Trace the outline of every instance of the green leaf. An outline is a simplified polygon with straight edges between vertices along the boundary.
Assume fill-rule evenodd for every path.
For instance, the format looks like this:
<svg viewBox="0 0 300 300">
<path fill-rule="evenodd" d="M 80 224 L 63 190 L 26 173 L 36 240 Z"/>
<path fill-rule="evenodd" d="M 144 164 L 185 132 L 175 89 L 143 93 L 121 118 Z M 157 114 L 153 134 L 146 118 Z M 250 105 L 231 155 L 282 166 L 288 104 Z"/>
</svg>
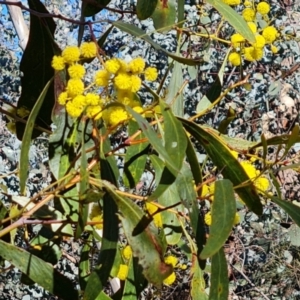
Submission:
<svg viewBox="0 0 300 300">
<path fill-rule="evenodd" d="M 88 237 L 86 240 L 83 241 L 85 242 L 80 254 L 79 269 L 79 282 L 81 290 L 85 290 L 86 286 L 90 273 L 91 266 L 90 265 L 90 258 L 89 258 L 91 247 L 92 240 L 92 236 L 90 233 Z"/>
<path fill-rule="evenodd" d="M 174 115 L 178 116 L 183 117 L 184 113 L 183 96 L 183 92 L 182 90 L 180 94 L 177 94 L 180 90 L 182 87 L 184 82 L 183 79 L 183 74 L 181 64 L 177 62 L 174 62 L 174 68 L 173 66 L 172 76 L 169 85 L 167 89 L 167 95 L 165 101 L 168 105 L 169 104 L 171 108 Z"/>
<path fill-rule="evenodd" d="M 184 7 L 185 1 L 183 0 L 178 0 L 177 15 L 178 22 L 177 26 L 180 28 L 182 28 L 184 23 L 183 21 L 185 20 L 184 15 Z M 177 38 L 178 40 L 178 37 Z"/>
<path fill-rule="evenodd" d="M 246 39 L 250 42 L 254 43 L 255 39 L 254 35 L 250 29 L 246 22 L 241 15 L 240 15 L 232 8 L 230 6 L 219 0 L 207 0 L 207 3 L 211 4 L 214 8 L 220 12 L 220 13 L 228 23 L 232 25 L 237 32 L 238 32 Z"/>
<path fill-rule="evenodd" d="M 229 287 L 228 272 L 227 263 L 223 248 L 220 248 L 218 252 L 212 257 L 211 276 L 211 285 L 210 289 L 209 300 L 228 300 L 229 291 Z"/>
<path fill-rule="evenodd" d="M 119 217 L 121 220 L 126 237 L 132 249 L 134 257 L 138 257 L 139 263 L 143 269 L 143 274 L 147 280 L 156 286 L 161 287 L 163 280 L 171 274 L 173 270 L 172 266 L 165 264 L 163 257 L 164 256 L 162 243 L 158 236 L 158 229 L 151 223 L 141 232 L 138 234 L 134 234 L 135 229 L 147 218 L 138 206 L 133 201 L 119 195 L 115 192 L 115 188 L 108 182 L 103 182 L 108 192 L 114 199 L 118 206 L 120 212 Z"/>
<path fill-rule="evenodd" d="M 111 0 L 94 0 L 93 3 L 87 3 L 83 1 L 82 4 L 82 10 L 84 11 L 84 15 L 85 17 L 89 17 L 93 16 L 102 10 L 109 4 Z"/>
<path fill-rule="evenodd" d="M 218 131 L 223 134 L 225 134 L 230 123 L 235 119 L 236 115 L 236 114 L 233 108 L 231 107 L 229 107 L 226 118 L 221 121 L 218 127 Z"/>
<path fill-rule="evenodd" d="M 33 14 L 30 14 L 30 24 L 29 39 L 21 60 L 20 66 L 20 70 L 23 74 L 21 81 L 22 91 L 16 108 L 25 108 L 30 111 L 35 105 L 45 86 L 51 79 L 54 75 L 54 70 L 51 66 L 51 62 L 54 55 L 60 52 L 57 45 L 54 42 L 54 38 L 55 24 L 52 18 L 41 18 Z M 45 100 L 36 118 L 37 125 L 50 130 L 51 118 L 51 113 L 55 102 L 54 95 L 54 86 L 51 80 L 51 84 L 45 96 Z M 38 0 L 28 0 L 29 8 L 38 13 L 49 14 L 44 5 Z M 24 123 L 16 122 L 16 126 L 17 136 L 19 140 L 23 140 L 25 126 Z M 25 140 L 37 137 L 42 132 L 35 129 L 30 137 L 25 135 Z"/>
<path fill-rule="evenodd" d="M 44 87 L 33 108 L 30 114 L 25 128 L 24 135 L 25 137 L 22 143 L 20 158 L 20 170 L 19 174 L 20 178 L 20 190 L 21 194 L 25 194 L 25 189 L 28 172 L 29 158 L 29 151 L 31 140 L 32 135 L 33 133 L 35 121 L 42 106 L 46 95 L 49 88 L 53 81 L 53 79 L 50 79 Z"/>
<path fill-rule="evenodd" d="M 131 145 L 127 148 L 125 158 L 124 171 L 123 175 L 124 185 L 131 188 L 134 188 L 141 178 L 141 177 L 144 172 L 145 166 L 147 159 L 147 155 L 149 143 L 140 143 Z M 139 128 L 138 123 L 134 121 L 130 121 L 128 125 L 128 132 L 129 136 L 133 135 Z M 141 135 L 140 134 L 139 139 L 141 139 L 145 136 Z"/>
<path fill-rule="evenodd" d="M 293 220 L 300 228 L 300 207 L 295 205 L 292 203 L 286 200 L 282 200 L 276 197 L 271 197 L 271 200 L 283 209 Z"/>
<path fill-rule="evenodd" d="M 292 146 L 294 146 L 294 144 L 299 140 L 300 134 L 299 136 L 300 130 L 299 126 L 297 123 L 293 128 L 286 145 L 285 151 L 284 155 L 286 155 Z"/>
<path fill-rule="evenodd" d="M 26 274 L 29 278 L 44 288 L 51 293 L 65 300 L 74 300 L 79 298 L 78 291 L 74 289 L 73 284 L 70 280 L 63 276 L 48 263 L 45 262 L 41 259 L 16 246 L 6 243 L 0 239 L 0 255 L 6 260 L 10 262 L 17 268 L 22 272 Z"/>
<path fill-rule="evenodd" d="M 223 245 L 229 236 L 231 231 L 234 224 L 234 220 L 236 212 L 236 202 L 233 188 L 232 183 L 227 179 L 222 180 L 215 181 L 215 188 L 214 201 L 212 206 L 212 210 L 211 214 L 212 218 L 212 223 L 210 229 L 210 233 L 206 244 L 200 255 L 200 259 L 205 259 L 210 257 L 217 253 Z"/>
<path fill-rule="evenodd" d="M 222 173 L 225 179 L 229 179 L 235 186 L 237 186 L 245 182 L 249 182 L 248 185 L 237 188 L 235 191 L 239 196 L 252 211 L 259 215 L 262 214 L 262 205 L 259 197 L 254 186 L 250 181 L 250 179 L 243 168 L 238 161 L 234 158 L 226 144 L 218 134 L 215 134 L 214 130 L 209 129 L 209 127 L 201 126 L 187 120 L 179 118 L 188 132 L 197 139 L 204 148 L 214 163 L 217 167 Z"/>
<path fill-rule="evenodd" d="M 198 262 L 196 259 L 193 263 L 191 273 L 192 273 L 191 290 L 191 296 L 192 300 L 208 300 L 208 296 L 205 291 L 205 287 L 206 285 L 204 277 L 204 273 L 199 266 Z"/>
<path fill-rule="evenodd" d="M 170 52 L 169 52 L 164 49 L 158 44 L 153 41 L 144 31 L 134 25 L 125 23 L 121 21 L 112 22 L 113 25 L 121 30 L 130 34 L 138 38 L 140 38 L 144 40 L 150 44 L 157 50 L 161 51 L 170 57 L 174 59 L 174 60 L 187 65 L 197 65 L 201 63 L 202 59 L 201 60 L 189 59 L 178 56 Z"/>
<path fill-rule="evenodd" d="M 138 0 L 137 3 L 136 8 L 137 16 L 140 20 L 144 20 L 152 16 L 153 13 L 157 5 L 158 1 L 159 0 Z"/>
<path fill-rule="evenodd" d="M 151 17 L 153 20 L 154 26 L 156 30 L 162 33 L 167 33 L 174 25 L 176 21 L 176 0 L 169 0 L 165 1 L 158 1 L 157 5 Z"/>
</svg>

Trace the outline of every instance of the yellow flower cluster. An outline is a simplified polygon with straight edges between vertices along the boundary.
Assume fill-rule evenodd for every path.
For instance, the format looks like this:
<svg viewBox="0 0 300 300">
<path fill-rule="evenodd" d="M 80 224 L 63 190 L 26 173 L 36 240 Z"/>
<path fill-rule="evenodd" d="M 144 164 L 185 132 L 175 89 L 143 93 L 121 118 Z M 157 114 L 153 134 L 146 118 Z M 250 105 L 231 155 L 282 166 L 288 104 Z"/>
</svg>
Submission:
<svg viewBox="0 0 300 300">
<path fill-rule="evenodd" d="M 178 268 L 184 270 L 187 268 L 187 265 L 183 264 L 179 264 L 178 261 L 177 257 L 176 257 L 172 255 L 169 255 L 165 257 L 164 260 L 166 264 L 172 265 L 173 268 Z M 166 285 L 171 285 L 175 282 L 176 278 L 176 275 L 174 271 L 162 282 Z"/>
<path fill-rule="evenodd" d="M 236 33 L 231 36 L 231 43 L 234 50 L 230 54 L 228 58 L 229 62 L 234 66 L 239 66 L 242 62 L 242 57 L 246 60 L 251 62 L 261 60 L 264 54 L 264 48 L 269 45 L 272 52 L 275 54 L 278 52 L 277 48 L 272 43 L 277 39 L 278 33 L 274 26 L 267 26 L 267 27 L 258 29 L 256 23 L 257 14 L 262 15 L 267 21 L 268 17 L 267 15 L 270 11 L 270 6 L 267 2 L 263 1 L 260 2 L 255 6 L 253 1 L 246 1 L 244 3 L 245 8 L 242 12 L 242 16 L 247 23 L 250 29 L 255 35 L 255 42 L 249 44 L 244 37 L 240 33 Z M 226 3 L 230 5 L 230 0 L 222 0 Z"/>
<path fill-rule="evenodd" d="M 212 216 L 210 211 L 206 213 L 204 219 L 206 225 L 211 226 L 212 222 Z M 234 219 L 234 225 L 238 225 L 236 224 L 240 223 L 240 217 L 238 213 L 236 212 Z"/>
<path fill-rule="evenodd" d="M 97 204 L 93 204 L 93 206 L 89 215 L 90 220 L 93 222 L 99 222 L 99 224 L 96 224 L 94 225 L 96 229 L 102 229 L 103 227 L 103 213 L 101 207 Z"/>
<path fill-rule="evenodd" d="M 128 275 L 128 270 L 129 270 L 128 266 L 124 264 L 120 264 L 119 270 L 117 274 L 117 277 L 121 280 L 123 281 L 126 280 L 126 279 Z"/>
<path fill-rule="evenodd" d="M 54 56 L 52 60 L 52 66 L 57 72 L 66 69 L 69 76 L 65 91 L 58 96 L 58 104 L 65 106 L 67 113 L 72 117 L 76 118 L 81 116 L 84 112 L 86 117 L 97 120 L 102 117 L 107 126 L 116 126 L 130 118 L 126 110 L 118 104 L 128 105 L 134 110 L 139 113 L 143 113 L 143 109 L 138 98 L 135 93 L 139 91 L 142 85 L 141 75 L 148 81 L 153 81 L 157 79 L 158 75 L 157 69 L 152 67 L 147 68 L 144 59 L 140 57 L 133 59 L 128 63 L 121 59 L 117 58 L 108 59 L 103 65 L 103 68 L 97 71 L 92 84 L 86 88 L 83 79 L 86 72 L 84 66 L 79 62 L 85 59 L 97 56 L 97 47 L 95 43 L 92 42 L 88 43 L 83 43 L 79 48 L 75 46 L 69 46 L 65 48 L 60 56 Z M 109 93 L 108 85 L 114 88 L 114 93 Z M 106 108 L 108 102 L 117 104 L 115 105 L 110 105 Z"/>
<path fill-rule="evenodd" d="M 154 215 L 153 218 L 154 223 L 158 228 L 162 228 L 163 227 L 161 215 L 162 214 L 158 213 Z M 149 214 L 152 215 L 158 210 L 158 209 L 159 208 L 150 202 L 146 202 L 146 208 Z"/>
</svg>

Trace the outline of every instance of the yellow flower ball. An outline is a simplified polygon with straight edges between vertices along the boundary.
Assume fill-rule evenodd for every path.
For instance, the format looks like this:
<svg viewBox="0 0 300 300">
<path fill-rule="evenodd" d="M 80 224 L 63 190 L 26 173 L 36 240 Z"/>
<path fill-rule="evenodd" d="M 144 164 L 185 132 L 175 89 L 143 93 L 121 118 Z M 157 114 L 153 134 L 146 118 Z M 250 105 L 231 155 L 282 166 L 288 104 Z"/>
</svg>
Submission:
<svg viewBox="0 0 300 300">
<path fill-rule="evenodd" d="M 92 222 L 100 222 L 97 224 L 92 225 L 97 229 L 99 229 L 99 230 L 103 228 L 103 216 L 101 215 L 97 216 L 96 216 L 91 219 Z"/>
<path fill-rule="evenodd" d="M 129 74 L 125 73 L 118 73 L 118 75 L 114 78 L 114 82 L 117 88 L 121 90 L 131 90 L 132 86 L 132 82 L 131 77 Z"/>
<path fill-rule="evenodd" d="M 99 204 L 94 203 L 92 207 L 91 211 L 89 215 L 90 220 L 91 219 L 96 216 L 102 215 L 102 209 L 99 205 Z"/>
<path fill-rule="evenodd" d="M 65 48 L 62 53 L 62 56 L 65 62 L 66 63 L 71 64 L 78 61 L 80 56 L 80 51 L 78 47 L 74 46 L 69 46 Z"/>
<path fill-rule="evenodd" d="M 206 225 L 210 226 L 212 223 L 212 219 L 211 212 L 207 212 L 205 215 L 204 220 L 206 224 Z"/>
<path fill-rule="evenodd" d="M 228 58 L 229 62 L 234 66 L 239 66 L 241 63 L 241 55 L 239 53 L 233 52 L 231 53 L 230 54 Z"/>
<path fill-rule="evenodd" d="M 126 62 L 122 59 L 118 59 L 118 61 L 120 65 L 120 67 L 119 72 L 123 72 L 125 73 L 130 71 L 128 63 Z"/>
<path fill-rule="evenodd" d="M 101 101 L 99 95 L 91 93 L 87 93 L 85 97 L 85 104 L 88 105 L 93 105 L 91 106 L 100 105 L 101 103 Z"/>
<path fill-rule="evenodd" d="M 244 6 L 247 7 L 252 7 L 252 2 L 247 0 L 244 2 Z"/>
<path fill-rule="evenodd" d="M 248 47 L 247 46 L 244 50 L 244 56 L 245 60 L 247 60 L 251 62 L 262 59 L 264 53 L 262 48 Z"/>
<path fill-rule="evenodd" d="M 278 53 L 278 48 L 276 46 L 272 45 L 271 46 L 271 50 L 273 54 L 274 54 Z"/>
<path fill-rule="evenodd" d="M 93 42 L 85 42 L 81 44 L 80 49 L 82 57 L 87 58 L 92 58 L 96 56 L 97 52 L 97 47 L 95 43 Z"/>
<path fill-rule="evenodd" d="M 58 103 L 61 105 L 65 105 L 68 99 L 68 94 L 67 92 L 63 92 L 59 95 L 58 99 Z"/>
<path fill-rule="evenodd" d="M 129 260 L 132 256 L 132 250 L 130 246 L 128 245 L 123 249 L 122 253 L 123 257 L 127 260 Z"/>
<path fill-rule="evenodd" d="M 149 81 L 155 81 L 157 79 L 158 75 L 157 69 L 153 67 L 148 67 L 145 71 L 144 73 L 145 77 L 146 80 Z"/>
<path fill-rule="evenodd" d="M 223 2 L 229 5 L 234 6 L 239 5 L 241 2 L 241 0 L 222 0 Z"/>
<path fill-rule="evenodd" d="M 116 74 L 119 70 L 121 66 L 118 59 L 114 58 L 113 59 L 109 59 L 105 64 L 105 68 L 108 72 L 112 74 Z"/>
<path fill-rule="evenodd" d="M 253 22 L 247 22 L 248 26 L 253 33 L 256 33 L 257 31 L 257 27 L 255 23 Z"/>
<path fill-rule="evenodd" d="M 233 47 L 236 48 L 241 47 L 241 43 L 245 42 L 245 38 L 240 34 L 238 33 L 236 33 L 232 35 L 231 38 L 231 42 Z"/>
<path fill-rule="evenodd" d="M 242 15 L 245 20 L 245 21 L 250 22 L 254 21 L 255 17 L 255 11 L 251 8 L 245 8 L 242 13 Z"/>
<path fill-rule="evenodd" d="M 59 56 L 54 56 L 51 63 L 52 68 L 57 71 L 63 70 L 65 67 L 65 62 L 63 57 Z"/>
<path fill-rule="evenodd" d="M 176 276 L 175 272 L 172 272 L 170 276 L 169 276 L 165 279 L 164 279 L 163 283 L 166 285 L 171 285 L 175 282 L 176 278 Z"/>
<path fill-rule="evenodd" d="M 132 73 L 135 73 L 139 74 L 143 72 L 145 67 L 145 60 L 143 58 L 139 57 L 137 58 L 136 58 L 129 62 L 129 68 Z"/>
<path fill-rule="evenodd" d="M 261 2 L 257 5 L 256 10 L 257 8 L 257 12 L 258 12 L 262 15 L 268 14 L 270 10 L 270 5 L 266 2 L 262 1 L 264 2 Z"/>
<path fill-rule="evenodd" d="M 160 228 L 164 227 L 163 226 L 161 215 L 162 214 L 158 213 L 153 216 L 154 225 L 155 223 L 156 227 Z M 153 215 L 157 210 L 158 209 L 155 205 L 150 202 L 146 202 L 146 208 L 149 214 L 149 215 Z"/>
<path fill-rule="evenodd" d="M 85 69 L 82 65 L 76 64 L 72 65 L 68 68 L 68 73 L 70 77 L 70 78 L 81 79 L 84 77 L 85 73 Z"/>
<path fill-rule="evenodd" d="M 131 79 L 131 91 L 134 93 L 140 90 L 142 83 L 141 79 L 136 75 L 132 75 L 130 79 Z"/>
<path fill-rule="evenodd" d="M 127 112 L 121 107 L 110 107 L 107 111 L 109 112 L 108 123 L 109 126 L 115 126 L 120 123 L 126 120 L 127 120 L 128 116 Z"/>
<path fill-rule="evenodd" d="M 69 115 L 74 118 L 76 118 L 80 116 L 83 111 L 83 107 L 82 106 L 78 106 L 77 103 L 72 102 L 74 101 L 68 101 L 66 104 L 66 110 Z"/>
<path fill-rule="evenodd" d="M 128 266 L 123 264 L 120 264 L 119 270 L 117 276 L 119 279 L 124 281 L 124 279 L 125 281 L 128 275 Z"/>
<path fill-rule="evenodd" d="M 66 89 L 70 97 L 74 97 L 83 93 L 84 89 L 84 83 L 79 79 L 70 79 L 67 84 L 67 88 Z"/>
<path fill-rule="evenodd" d="M 178 261 L 177 257 L 173 256 L 174 255 L 170 255 L 164 258 L 165 263 L 173 266 L 174 267 L 177 265 Z"/>
<path fill-rule="evenodd" d="M 96 120 L 100 119 L 102 116 L 102 110 L 101 106 L 97 105 L 89 105 L 86 109 L 86 116 L 89 118 Z"/>
<path fill-rule="evenodd" d="M 104 87 L 108 86 L 109 82 L 110 76 L 109 72 L 106 70 L 100 70 L 95 74 L 95 78 L 94 80 L 96 85 L 100 87 Z"/>
<path fill-rule="evenodd" d="M 262 35 L 258 34 L 256 34 L 255 37 L 256 42 L 253 45 L 253 47 L 258 48 L 262 48 L 264 47 L 266 43 L 265 39 Z"/>
<path fill-rule="evenodd" d="M 267 44 L 270 44 L 275 41 L 276 37 L 277 37 L 277 33 L 278 33 L 275 27 L 273 26 L 267 26 L 267 27 L 263 29 L 262 36 L 264 37 Z"/>
</svg>

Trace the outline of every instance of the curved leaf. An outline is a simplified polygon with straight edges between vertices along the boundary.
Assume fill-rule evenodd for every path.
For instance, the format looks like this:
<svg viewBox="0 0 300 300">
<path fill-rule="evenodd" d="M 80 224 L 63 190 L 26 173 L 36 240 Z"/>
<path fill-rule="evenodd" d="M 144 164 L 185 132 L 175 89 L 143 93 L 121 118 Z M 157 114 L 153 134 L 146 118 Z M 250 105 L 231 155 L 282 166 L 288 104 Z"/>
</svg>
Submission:
<svg viewBox="0 0 300 300">
<path fill-rule="evenodd" d="M 128 24 L 121 21 L 116 21 L 111 23 L 113 24 L 113 25 L 121 30 L 130 34 L 138 38 L 140 38 L 144 40 L 150 44 L 157 50 L 161 51 L 170 57 L 174 59 L 174 60 L 187 65 L 197 65 L 201 63 L 202 59 L 201 60 L 189 59 L 178 56 L 172 53 L 167 51 L 164 49 L 158 44 L 153 41 L 144 31 L 137 27 L 131 24 Z"/>
<path fill-rule="evenodd" d="M 222 180 L 215 181 L 215 190 L 214 199 L 212 207 L 212 223 L 210 229 L 210 233 L 206 244 L 200 255 L 200 258 L 203 259 L 209 258 L 219 251 L 227 239 L 231 231 L 234 224 L 234 219 L 236 212 L 236 202 L 232 183 L 227 179 Z"/>
<path fill-rule="evenodd" d="M 61 274 L 50 265 L 50 264 L 20 248 L 10 244 L 5 243 L 4 241 L 0 240 L 0 255 L 6 260 L 10 262 L 21 271 L 27 275 L 31 279 L 38 284 L 43 287 L 51 293 L 65 300 L 74 300 L 79 298 L 78 291 L 74 289 L 74 286 L 72 282 Z"/>
<path fill-rule="evenodd" d="M 137 16 L 140 20 L 144 20 L 152 16 L 153 12 L 154 12 L 158 2 L 158 0 L 138 0 L 137 3 L 136 8 Z"/>
<path fill-rule="evenodd" d="M 229 179 L 235 187 L 245 182 L 249 182 L 248 185 L 237 188 L 235 191 L 246 204 L 252 211 L 259 215 L 262 214 L 262 205 L 259 197 L 257 193 L 255 188 L 251 182 L 249 177 L 238 161 L 234 157 L 231 153 L 229 149 L 226 145 L 214 130 L 209 129 L 209 127 L 203 127 L 196 124 L 187 120 L 179 118 L 188 132 L 192 135 L 199 141 L 206 151 L 214 163 L 217 167 L 222 173 L 225 179 Z"/>
</svg>

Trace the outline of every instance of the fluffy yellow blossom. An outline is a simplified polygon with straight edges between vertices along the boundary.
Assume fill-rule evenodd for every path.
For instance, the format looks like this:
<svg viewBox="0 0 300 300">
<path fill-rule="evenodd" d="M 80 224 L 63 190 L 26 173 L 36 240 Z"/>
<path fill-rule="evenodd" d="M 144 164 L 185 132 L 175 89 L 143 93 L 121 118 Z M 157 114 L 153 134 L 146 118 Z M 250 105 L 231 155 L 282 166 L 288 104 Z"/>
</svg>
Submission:
<svg viewBox="0 0 300 300">
<path fill-rule="evenodd" d="M 89 118 L 94 118 L 92 119 L 97 120 L 100 119 L 102 116 L 102 108 L 98 105 L 89 105 L 86 109 L 86 116 Z"/>
<path fill-rule="evenodd" d="M 126 280 L 126 279 L 128 275 L 128 266 L 123 264 L 120 264 L 119 270 L 117 276 L 120 280 Z"/>
<path fill-rule="evenodd" d="M 114 107 L 111 107 L 106 110 L 105 109 L 105 114 L 103 115 L 103 119 L 104 117 L 106 123 L 110 126 L 115 126 L 121 122 L 126 120 L 128 117 L 127 111 L 120 107 L 112 106 Z"/>
<path fill-rule="evenodd" d="M 82 65 L 76 64 L 72 65 L 68 68 L 68 73 L 70 77 L 70 78 L 81 79 L 84 77 L 85 73 L 85 69 Z"/>
<path fill-rule="evenodd" d="M 131 104 L 133 100 L 134 96 L 132 92 L 127 90 L 117 90 L 117 100 L 118 102 L 123 104 L 126 105 L 131 106 Z"/>
<path fill-rule="evenodd" d="M 278 33 L 275 27 L 271 26 L 266 26 L 268 27 L 264 28 L 262 34 L 265 39 L 266 43 L 269 44 L 270 44 L 275 41 L 276 37 L 277 37 L 277 33 Z"/>
<path fill-rule="evenodd" d="M 166 285 L 171 285 L 175 282 L 176 278 L 176 276 L 175 272 L 172 272 L 171 275 L 170 275 L 162 282 Z"/>
<path fill-rule="evenodd" d="M 65 48 L 62 53 L 62 56 L 65 62 L 66 63 L 71 64 L 78 61 L 80 56 L 80 51 L 78 47 L 74 46 L 69 46 Z"/>
<path fill-rule="evenodd" d="M 78 105 L 72 101 L 68 101 L 66 104 L 66 110 L 67 112 L 71 117 L 76 118 L 80 116 L 83 111 L 83 109 L 84 107 Z"/>
<path fill-rule="evenodd" d="M 271 46 L 271 50 L 273 54 L 276 54 L 278 52 L 278 48 L 276 46 L 272 45 Z"/>
<path fill-rule="evenodd" d="M 245 40 L 243 36 L 241 34 L 237 33 L 235 35 L 234 33 L 231 37 L 231 42 L 233 47 L 236 48 L 240 47 L 241 46 L 241 42 L 242 44 Z"/>
<path fill-rule="evenodd" d="M 116 74 L 119 70 L 121 66 L 118 59 L 116 58 L 112 58 L 114 59 L 108 59 L 110 60 L 106 61 L 105 66 L 106 70 L 110 73 L 112 74 Z"/>
<path fill-rule="evenodd" d="M 108 71 L 106 70 L 99 70 L 95 75 L 95 82 L 97 86 L 104 87 L 108 86 L 109 81 L 110 77 L 110 75 Z"/>
<path fill-rule="evenodd" d="M 153 216 L 154 223 L 158 228 L 162 228 L 163 227 L 161 215 L 162 214 L 158 213 Z M 158 208 L 156 206 L 149 202 L 146 202 L 146 208 L 149 214 L 152 215 L 156 212 Z"/>
<path fill-rule="evenodd" d="M 131 90 L 132 86 L 132 82 L 131 77 L 129 74 L 125 73 L 118 73 L 118 75 L 114 78 L 114 82 L 117 88 L 123 90 Z"/>
<path fill-rule="evenodd" d="M 253 22 L 247 22 L 248 26 L 253 33 L 256 33 L 257 31 L 257 27 L 255 23 Z"/>
<path fill-rule="evenodd" d="M 92 207 L 91 211 L 89 215 L 90 220 L 91 219 L 96 216 L 102 215 L 102 208 L 98 205 L 100 204 L 94 203 Z"/>
<path fill-rule="evenodd" d="M 65 62 L 63 57 L 59 56 L 54 56 L 51 63 L 53 69 L 57 70 L 58 71 L 63 70 L 65 67 Z"/>
<path fill-rule="evenodd" d="M 244 2 L 244 6 L 247 7 L 252 7 L 252 2 L 247 0 Z"/>
<path fill-rule="evenodd" d="M 142 113 L 144 109 L 142 108 L 144 107 L 138 106 L 134 106 L 132 109 L 136 112 L 140 114 Z"/>
<path fill-rule="evenodd" d="M 146 80 L 149 81 L 155 81 L 157 79 L 158 75 L 157 69 L 153 67 L 148 67 L 145 71 L 144 73 L 145 77 Z"/>
<path fill-rule="evenodd" d="M 134 93 L 138 91 L 139 91 L 140 87 L 141 89 L 142 82 L 140 78 L 141 77 L 139 77 L 136 75 L 132 75 L 131 78 L 131 91 Z"/>
<path fill-rule="evenodd" d="M 79 106 L 77 107 L 81 107 L 82 109 L 82 111 L 85 106 L 85 101 L 86 103 L 85 96 L 83 95 L 78 95 L 72 99 L 73 104 Z"/>
<path fill-rule="evenodd" d="M 29 116 L 30 112 L 26 107 L 23 106 L 17 109 L 17 115 L 22 118 L 24 118 L 28 116 Z"/>
<path fill-rule="evenodd" d="M 207 212 L 205 215 L 204 220 L 206 225 L 210 226 L 212 223 L 212 219 L 211 212 Z"/>
<path fill-rule="evenodd" d="M 93 42 L 85 42 L 81 44 L 80 49 L 82 57 L 87 58 L 92 58 L 96 56 L 97 52 L 97 47 L 95 43 Z"/>
<path fill-rule="evenodd" d="M 58 99 L 58 103 L 61 105 L 65 105 L 67 101 L 68 97 L 68 93 L 67 92 L 63 92 L 59 95 Z"/>
<path fill-rule="evenodd" d="M 258 48 L 262 48 L 264 47 L 266 42 L 264 37 L 262 35 L 258 34 L 256 34 L 255 37 L 256 42 L 253 45 L 253 47 Z"/>
<path fill-rule="evenodd" d="M 201 197 L 204 197 L 210 194 L 209 188 L 207 184 L 205 184 L 202 186 Z"/>
<path fill-rule="evenodd" d="M 125 72 L 125 73 L 130 71 L 128 63 L 126 62 L 122 59 L 118 59 L 118 61 L 120 65 L 119 73 L 120 72 Z"/>
<path fill-rule="evenodd" d="M 255 17 L 255 11 L 251 8 L 245 8 L 242 13 L 242 15 L 245 20 L 245 21 L 250 22 L 254 21 Z"/>
<path fill-rule="evenodd" d="M 101 215 L 99 215 L 94 217 L 90 220 L 93 222 L 98 222 L 98 224 L 94 224 L 93 226 L 97 229 L 99 229 L 99 230 L 103 228 L 103 216 Z"/>
<path fill-rule="evenodd" d="M 136 73 L 138 74 L 143 72 L 145 67 L 145 62 L 143 58 L 139 57 L 137 58 L 136 58 L 129 62 L 129 68 L 132 73 Z"/>
<path fill-rule="evenodd" d="M 87 93 L 85 97 L 85 104 L 88 105 L 93 105 L 91 106 L 100 105 L 101 103 L 101 101 L 99 95 L 91 93 Z"/>
<path fill-rule="evenodd" d="M 239 53 L 233 52 L 231 53 L 230 54 L 228 58 L 229 62 L 234 66 L 239 66 L 241 63 L 241 55 Z"/>
<path fill-rule="evenodd" d="M 74 97 L 83 93 L 84 89 L 84 83 L 79 79 L 70 79 L 67 84 L 67 88 L 66 89 L 70 97 Z"/>
<path fill-rule="evenodd" d="M 257 6 L 256 8 L 258 13 L 259 12 L 262 15 L 268 14 L 270 10 L 270 5 L 266 2 L 260 2 Z"/>
<path fill-rule="evenodd" d="M 132 250 L 130 246 L 128 245 L 123 249 L 122 253 L 123 257 L 127 260 L 129 260 L 132 256 Z"/>
<path fill-rule="evenodd" d="M 259 60 L 263 57 L 263 53 L 264 53 L 262 48 L 250 47 L 246 47 L 244 50 L 244 56 L 245 60 L 251 61 Z"/>
<path fill-rule="evenodd" d="M 178 261 L 177 257 L 173 256 L 174 255 L 170 255 L 166 257 L 165 256 L 164 260 L 166 264 L 169 264 L 173 266 L 174 267 L 177 265 Z"/>
<path fill-rule="evenodd" d="M 229 5 L 234 6 L 239 5 L 241 2 L 241 0 L 222 0 L 223 2 Z"/>
</svg>

